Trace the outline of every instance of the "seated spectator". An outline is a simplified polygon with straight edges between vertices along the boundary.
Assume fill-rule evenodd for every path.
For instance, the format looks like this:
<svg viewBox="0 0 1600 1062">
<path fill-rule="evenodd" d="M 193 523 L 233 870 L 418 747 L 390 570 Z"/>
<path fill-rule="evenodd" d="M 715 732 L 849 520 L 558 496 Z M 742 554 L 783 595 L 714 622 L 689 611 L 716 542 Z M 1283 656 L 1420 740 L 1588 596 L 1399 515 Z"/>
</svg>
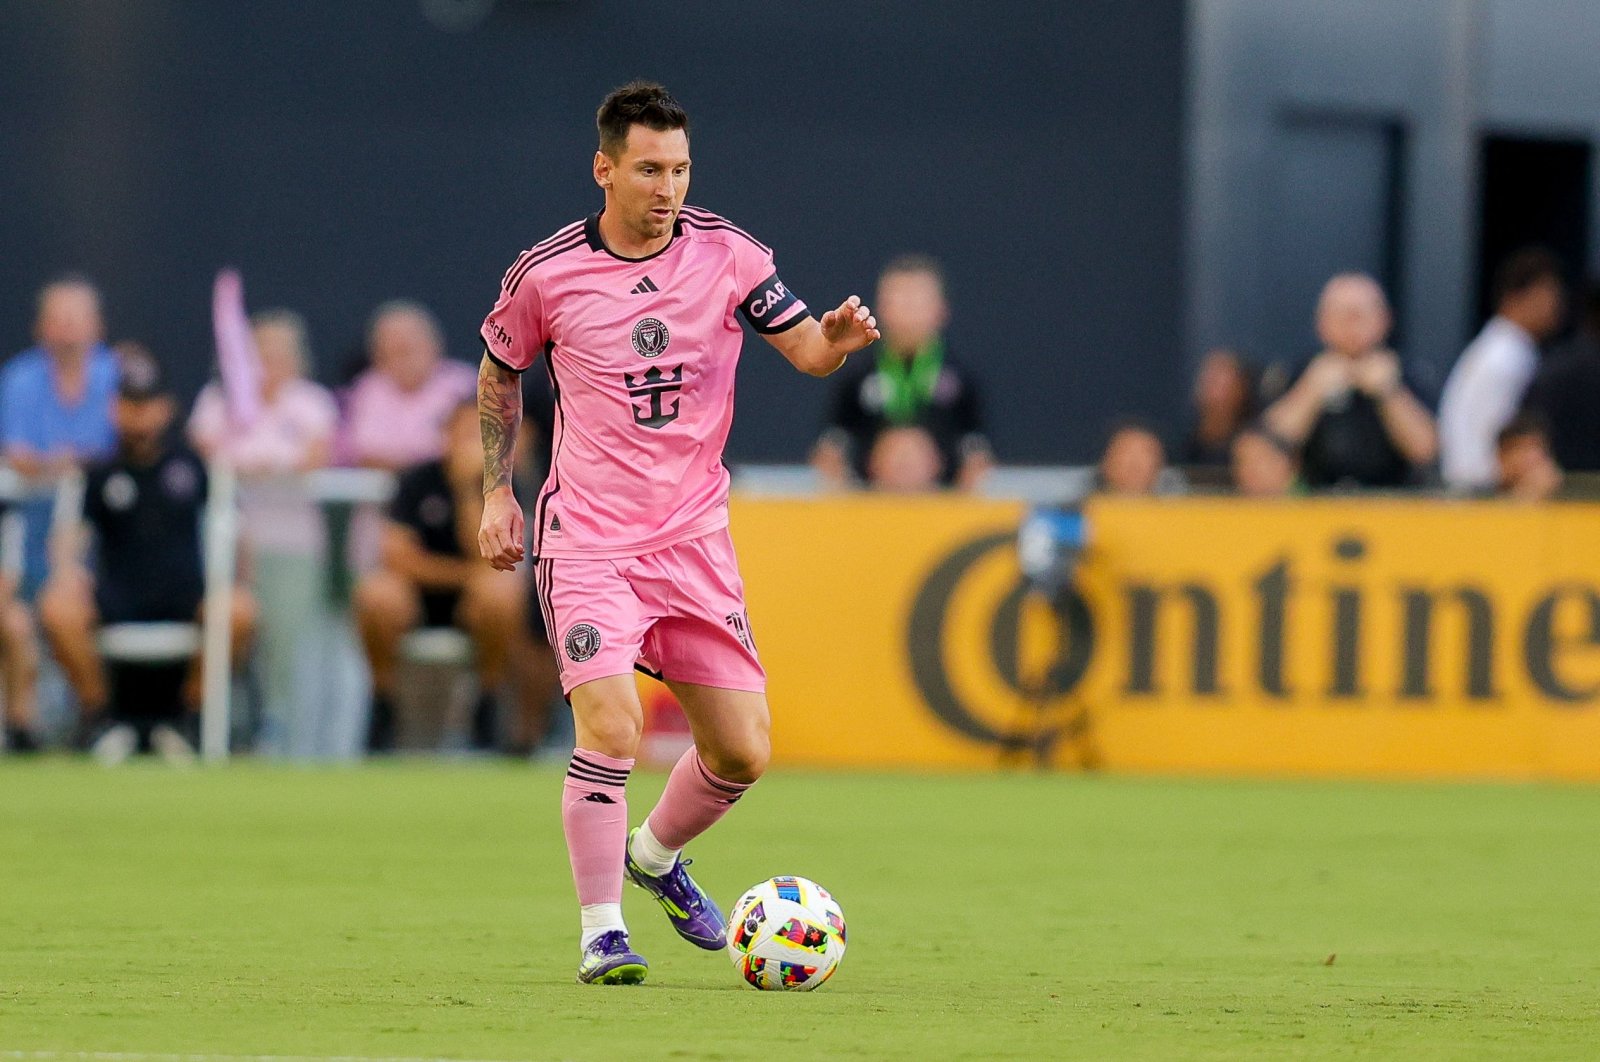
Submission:
<svg viewBox="0 0 1600 1062">
<path fill-rule="evenodd" d="M 222 384 L 210 383 L 200 394 L 188 425 L 189 440 L 205 459 L 227 458 L 239 474 L 242 537 L 250 552 L 254 592 L 260 608 L 259 656 L 263 699 L 262 745 L 265 751 L 310 756 L 328 751 L 318 747 L 320 705 L 305 694 L 319 630 L 306 620 L 322 608 L 326 539 L 323 516 L 301 482 L 300 474 L 329 464 L 338 413 L 333 397 L 325 388 L 305 378 L 311 356 L 305 321 L 294 311 L 278 309 L 259 312 L 252 317 L 252 332 L 262 368 L 260 408 L 251 424 L 234 423 Z"/>
<path fill-rule="evenodd" d="M 1524 409 L 1540 417 L 1548 426 L 1550 447 L 1559 467 L 1575 472 L 1600 473 L 1600 285 L 1595 285 L 1587 293 L 1580 330 L 1575 337 L 1552 352 L 1539 369 L 1524 399 Z"/>
<path fill-rule="evenodd" d="M 928 432 L 919 427 L 891 427 L 879 433 L 870 453 L 868 463 L 868 484 L 873 490 L 889 493 L 918 493 L 936 490 L 941 484 L 942 456 L 936 443 Z"/>
<path fill-rule="evenodd" d="M 1231 449 L 1231 476 L 1235 492 L 1242 497 L 1258 498 L 1281 497 L 1303 493 L 1303 487 L 1299 480 L 1299 459 L 1293 447 L 1263 426 L 1258 424 L 1245 427 L 1235 436 Z"/>
<path fill-rule="evenodd" d="M 931 258 L 907 255 L 890 263 L 880 276 L 874 309 L 883 337 L 870 351 L 857 354 L 837 375 L 827 428 L 813 451 L 812 463 L 831 486 L 870 481 L 869 460 L 879 435 L 892 427 L 917 427 L 928 434 L 940 451 L 940 483 L 966 490 L 976 489 L 992 465 L 991 449 L 985 436 L 977 386 L 970 373 L 947 353 L 942 333 L 949 316 L 940 267 Z"/>
<path fill-rule="evenodd" d="M 90 464 L 83 479 L 82 525 L 58 528 L 55 565 L 40 598 L 41 625 L 80 703 L 85 733 L 99 732 L 98 749 L 117 748 L 116 759 L 132 751 L 133 729 L 124 713 L 149 706 L 109 705 L 109 686 L 95 636 L 101 625 L 136 622 L 198 622 L 201 618 L 204 590 L 200 529 L 207 486 L 204 466 L 195 454 L 167 439 L 177 406 L 163 388 L 155 361 L 140 357 L 125 358 L 113 413 L 118 447 L 116 455 Z M 171 758 L 191 758 L 201 691 L 198 656 L 183 689 L 184 714 L 153 728 L 152 745 Z M 236 661 L 247 651 L 254 607 L 247 592 L 235 591 L 232 621 Z"/>
<path fill-rule="evenodd" d="M 1157 494 L 1166 461 L 1164 445 L 1158 435 L 1148 426 L 1135 422 L 1126 422 L 1113 429 L 1098 466 L 1096 489 L 1103 493 L 1124 496 L 1143 496 Z"/>
<path fill-rule="evenodd" d="M 1181 462 L 1187 466 L 1227 466 L 1230 461 L 1232 441 L 1256 414 L 1256 372 L 1239 354 L 1231 350 L 1220 348 L 1210 351 L 1204 358 L 1196 374 L 1192 396 L 1196 419 L 1181 454 Z"/>
<path fill-rule="evenodd" d="M 12 358 L 0 373 L 0 436 L 6 461 L 25 478 L 47 485 L 80 468 L 85 460 L 106 455 L 115 447 L 110 409 L 118 375 L 116 356 L 105 345 L 99 290 L 85 277 L 70 275 L 48 282 L 37 295 L 36 345 Z M 19 508 L 25 526 L 23 575 L 20 590 L 22 600 L 32 600 L 47 573 L 51 501 L 44 498 L 24 502 Z"/>
<path fill-rule="evenodd" d="M 541 709 L 550 692 L 541 675 L 521 665 L 537 657 L 550 657 L 548 648 L 537 643 L 530 605 L 531 596 L 526 566 L 515 572 L 499 572 L 480 561 L 477 540 L 482 507 L 483 454 L 476 398 L 459 402 L 446 422 L 445 456 L 403 472 L 382 535 L 380 568 L 364 577 L 355 590 L 356 617 L 375 685 L 368 745 L 374 751 L 392 750 L 395 736 L 394 706 L 401 640 L 417 627 L 457 626 L 473 639 L 483 694 L 476 716 L 476 740 L 482 747 L 492 744 L 486 721 L 493 719 L 493 692 L 507 676 L 516 685 L 521 718 Z"/>
<path fill-rule="evenodd" d="M 38 653 L 32 611 L 16 597 L 16 581 L 8 575 L 0 575 L 0 673 L 0 685 L 4 694 L 4 739 L 0 746 L 11 753 L 34 753 L 41 748 L 37 731 L 37 699 Z"/>
<path fill-rule="evenodd" d="M 1512 419 L 1539 364 L 1539 346 L 1553 337 L 1563 321 L 1565 296 L 1559 261 L 1547 251 L 1532 248 L 1513 255 L 1500 266 L 1494 281 L 1496 313 L 1458 359 L 1445 385 L 1439 405 L 1439 439 L 1441 475 L 1447 485 L 1458 490 L 1482 490 L 1494 486 L 1497 477 L 1496 440 L 1499 431 Z"/>
<path fill-rule="evenodd" d="M 1545 501 L 1556 497 L 1563 487 L 1563 472 L 1551 454 L 1546 427 L 1535 416 L 1518 415 L 1496 434 L 1496 495 L 1505 498 L 1526 501 Z"/>
<path fill-rule="evenodd" d="M 1266 411 L 1264 421 L 1276 435 L 1301 449 L 1303 478 L 1311 488 L 1398 487 L 1416 482 L 1438 454 L 1433 417 L 1403 382 L 1399 357 L 1382 346 L 1393 322 L 1383 291 L 1373 279 L 1363 274 L 1342 274 L 1331 279 L 1323 289 L 1316 312 L 1316 329 L 1326 348 L 1312 360 L 1288 392 Z"/>
<path fill-rule="evenodd" d="M 367 335 L 372 367 L 357 377 L 348 394 L 339 458 L 345 463 L 397 471 L 419 463 L 437 459 L 443 451 L 443 426 L 457 404 L 476 393 L 476 370 L 464 363 L 446 358 L 443 332 L 435 316 L 422 304 L 407 300 L 394 300 L 380 305 L 372 316 Z"/>
</svg>

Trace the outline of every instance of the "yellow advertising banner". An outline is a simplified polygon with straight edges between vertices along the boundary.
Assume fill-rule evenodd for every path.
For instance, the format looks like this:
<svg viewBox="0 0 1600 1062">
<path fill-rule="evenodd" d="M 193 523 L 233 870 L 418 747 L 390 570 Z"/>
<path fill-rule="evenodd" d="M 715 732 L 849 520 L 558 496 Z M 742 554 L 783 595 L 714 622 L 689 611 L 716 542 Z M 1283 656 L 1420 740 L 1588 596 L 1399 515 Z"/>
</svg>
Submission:
<svg viewBox="0 0 1600 1062">
<path fill-rule="evenodd" d="M 1085 511 L 1088 546 L 1068 556 L 1061 580 L 1024 578 L 1015 544 L 1022 506 L 957 498 L 852 497 L 822 500 L 734 499 L 733 518 L 756 640 L 771 677 L 775 756 L 783 762 L 984 768 L 1007 760 L 1190 772 L 1600 779 L 1600 507 L 1387 500 L 1094 500 Z"/>
</svg>

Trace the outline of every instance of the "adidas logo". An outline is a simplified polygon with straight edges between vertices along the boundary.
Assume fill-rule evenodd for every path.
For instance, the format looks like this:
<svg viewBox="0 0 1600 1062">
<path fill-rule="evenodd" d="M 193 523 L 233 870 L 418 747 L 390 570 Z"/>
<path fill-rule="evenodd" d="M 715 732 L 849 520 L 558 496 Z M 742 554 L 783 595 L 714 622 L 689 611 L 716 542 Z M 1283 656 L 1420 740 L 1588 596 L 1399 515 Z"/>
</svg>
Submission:
<svg viewBox="0 0 1600 1062">
<path fill-rule="evenodd" d="M 562 530 L 558 515 L 553 515 L 550 524 L 550 531 L 553 533 L 558 533 Z"/>
<path fill-rule="evenodd" d="M 587 802 L 611 805 L 616 803 L 611 797 L 604 793 L 598 792 L 591 792 L 582 799 Z"/>
<path fill-rule="evenodd" d="M 639 294 L 657 292 L 660 290 L 654 282 L 646 275 L 630 292 L 632 294 Z"/>
</svg>

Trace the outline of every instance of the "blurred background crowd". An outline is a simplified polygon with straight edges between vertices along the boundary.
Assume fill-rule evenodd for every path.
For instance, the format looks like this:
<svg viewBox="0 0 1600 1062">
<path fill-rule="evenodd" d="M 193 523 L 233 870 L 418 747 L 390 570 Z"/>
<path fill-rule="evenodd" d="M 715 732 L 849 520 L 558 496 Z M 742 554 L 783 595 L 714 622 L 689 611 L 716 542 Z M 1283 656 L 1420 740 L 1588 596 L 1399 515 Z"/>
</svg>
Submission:
<svg viewBox="0 0 1600 1062">
<path fill-rule="evenodd" d="M 481 455 L 472 410 L 477 325 L 515 253 L 597 205 L 587 172 L 595 101 L 627 76 L 658 76 L 689 106 L 696 163 L 691 201 L 732 217 L 775 247 L 785 280 L 819 306 L 858 289 L 876 311 L 885 339 L 817 386 L 750 348 L 729 455 L 740 491 L 966 494 L 1068 504 L 1087 494 L 1233 493 L 1258 499 L 1383 490 L 1536 503 L 1593 495 L 1600 454 L 1600 258 L 1591 239 L 1593 115 L 1600 113 L 1600 76 L 1589 74 L 1600 16 L 1563 0 L 1163 0 L 1139 5 L 1024 3 L 1003 19 L 955 0 L 877 11 L 873 61 L 841 63 L 826 40 L 800 42 L 732 79 L 726 57 L 793 36 L 780 7 L 708 0 L 641 34 L 630 16 L 573 0 L 259 5 L 61 3 L 0 6 L 0 140 L 28 148 L 0 156 L 0 344 L 0 444 L 4 450 L 0 647 L 8 750 L 76 746 L 115 762 L 144 747 L 181 760 L 194 751 L 205 607 L 225 608 L 235 679 L 233 746 L 295 757 L 440 746 L 528 755 L 564 740 L 552 658 L 524 575 L 502 579 L 473 562 Z M 229 262 L 244 273 L 261 373 L 248 415 L 218 383 L 206 289 Z M 551 398 L 539 372 L 528 372 L 522 478 L 531 487 L 547 470 Z M 238 549 L 219 567 L 202 521 L 222 465 L 238 476 Z M 444 722 L 417 730 L 409 701 L 451 704 Z M 813 17 L 851 19 L 857 6 L 828 0 Z M 134 726 L 118 703 L 161 706 Z M 206 600 L 220 571 L 234 592 Z"/>
<path fill-rule="evenodd" d="M 33 343 L 0 368 L 0 428 L 17 525 L 2 592 L 6 746 L 21 753 L 43 746 L 38 690 L 42 644 L 66 682 L 51 734 L 111 761 L 136 752 L 142 730 L 114 709 L 104 632 L 115 625 L 199 624 L 206 594 L 202 525 L 210 466 L 221 460 L 240 477 L 238 582 L 229 604 L 234 666 L 250 677 L 237 741 L 266 752 L 312 756 L 394 750 L 400 675 L 414 632 L 453 632 L 458 662 L 472 661 L 477 690 L 457 736 L 458 747 L 528 756 L 549 738 L 556 669 L 526 575 L 495 572 L 475 559 L 482 470 L 474 368 L 448 354 L 442 326 L 423 302 L 395 298 L 373 309 L 365 337 L 367 362 L 334 389 L 307 378 L 313 352 L 305 320 L 291 308 L 262 309 L 249 319 L 260 368 L 255 409 L 241 419 L 216 381 L 185 408 L 166 385 L 160 357 L 134 338 L 108 343 L 99 289 L 82 274 L 50 279 L 37 290 Z M 1506 258 L 1494 278 L 1494 314 L 1458 357 L 1439 396 L 1419 393 L 1389 342 L 1393 314 L 1381 285 L 1360 272 L 1331 276 L 1308 313 L 1321 346 L 1299 365 L 1217 347 L 1200 358 L 1185 423 L 1112 418 L 1092 475 L 1036 469 L 1035 493 L 1067 503 L 1086 489 L 1130 496 L 1224 491 L 1256 499 L 1367 491 L 1430 491 L 1533 503 L 1587 494 L 1583 474 L 1600 473 L 1600 291 L 1578 300 L 1585 312 L 1571 329 L 1561 263 L 1549 250 L 1529 247 Z M 874 307 L 885 336 L 829 380 L 828 412 L 809 457 L 811 490 L 913 493 L 991 491 L 998 476 L 983 397 L 986 366 L 949 352 L 944 331 L 952 312 L 939 263 L 924 255 L 892 258 L 877 279 Z M 150 748 L 176 759 L 193 757 L 201 695 L 198 644 L 189 646 L 183 679 L 162 699 L 140 690 L 141 712 L 159 717 L 142 734 Z M 319 691 L 317 652 L 330 633 L 314 619 L 343 604 L 366 665 L 366 705 Z M 552 399 L 541 372 L 524 374 L 526 415 L 520 448 L 525 499 L 548 470 Z M 385 502 L 319 490 L 309 474 L 335 466 L 372 470 Z M 330 537 L 330 509 L 349 507 L 348 517 Z M 413 655 L 428 660 L 427 643 L 412 639 Z"/>
</svg>

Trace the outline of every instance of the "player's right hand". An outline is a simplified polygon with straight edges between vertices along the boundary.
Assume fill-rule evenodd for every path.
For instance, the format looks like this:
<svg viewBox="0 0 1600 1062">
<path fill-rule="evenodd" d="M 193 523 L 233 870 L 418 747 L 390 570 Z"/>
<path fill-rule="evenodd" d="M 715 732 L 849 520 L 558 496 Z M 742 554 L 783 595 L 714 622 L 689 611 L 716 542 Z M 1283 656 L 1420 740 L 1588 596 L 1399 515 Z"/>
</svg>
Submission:
<svg viewBox="0 0 1600 1062">
<path fill-rule="evenodd" d="M 524 537 L 524 516 L 511 489 L 505 486 L 500 486 L 486 494 L 479 534 L 480 555 L 496 570 L 512 571 L 525 556 Z"/>
</svg>

